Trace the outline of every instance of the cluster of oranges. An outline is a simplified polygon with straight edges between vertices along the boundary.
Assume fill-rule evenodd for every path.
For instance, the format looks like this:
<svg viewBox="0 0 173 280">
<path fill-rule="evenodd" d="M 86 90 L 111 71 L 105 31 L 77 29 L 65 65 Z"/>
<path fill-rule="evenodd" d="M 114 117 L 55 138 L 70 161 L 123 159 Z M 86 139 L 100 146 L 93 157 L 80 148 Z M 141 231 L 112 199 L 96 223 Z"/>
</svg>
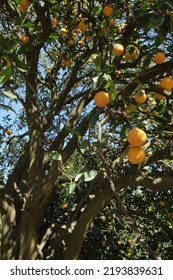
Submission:
<svg viewBox="0 0 173 280">
<path fill-rule="evenodd" d="M 133 164 L 139 164 L 143 162 L 145 158 L 145 152 L 143 148 L 142 147 L 145 143 L 147 139 L 147 136 L 145 132 L 141 129 L 137 128 L 132 128 L 128 133 L 127 139 L 130 145 L 131 145 L 129 149 L 128 148 L 127 156 L 129 161 Z"/>
</svg>

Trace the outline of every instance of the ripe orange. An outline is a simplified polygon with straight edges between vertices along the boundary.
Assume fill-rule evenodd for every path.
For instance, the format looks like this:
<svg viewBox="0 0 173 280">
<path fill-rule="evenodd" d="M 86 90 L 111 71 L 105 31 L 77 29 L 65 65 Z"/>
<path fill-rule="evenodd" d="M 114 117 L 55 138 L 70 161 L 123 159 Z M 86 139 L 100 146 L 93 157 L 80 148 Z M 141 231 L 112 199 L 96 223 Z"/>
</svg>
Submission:
<svg viewBox="0 0 173 280">
<path fill-rule="evenodd" d="M 110 100 L 109 94 L 107 92 L 102 91 L 98 92 L 94 97 L 94 100 L 95 104 L 99 107 L 104 107 L 109 104 Z"/>
<path fill-rule="evenodd" d="M 62 59 L 62 65 L 68 66 L 69 67 L 71 65 L 72 61 L 71 59 L 65 60 L 66 59 Z"/>
<path fill-rule="evenodd" d="M 55 56 L 59 56 L 60 54 L 61 53 L 57 51 L 55 52 L 54 53 Z"/>
<path fill-rule="evenodd" d="M 136 59 L 137 55 L 137 52 L 132 52 L 131 54 L 130 52 L 131 59 Z"/>
<path fill-rule="evenodd" d="M 173 79 L 169 77 L 165 77 L 161 80 L 160 85 L 160 87 L 166 90 L 171 90 L 173 87 Z"/>
<path fill-rule="evenodd" d="M 12 134 L 12 130 L 11 129 L 7 129 L 7 131 L 6 131 L 8 135 L 11 135 Z"/>
<path fill-rule="evenodd" d="M 141 93 L 140 95 L 140 93 L 136 93 L 135 96 L 135 101 L 140 104 L 144 103 L 146 101 L 147 97 L 145 93 Z"/>
<path fill-rule="evenodd" d="M 128 135 L 127 139 L 130 144 L 134 146 L 139 147 L 145 144 L 146 140 L 147 140 L 147 136 L 145 132 L 141 129 L 137 128 L 135 128 L 131 129 L 128 133 Z"/>
<path fill-rule="evenodd" d="M 81 21 L 78 26 L 78 28 L 81 30 L 79 31 L 86 32 L 88 28 L 88 24 L 84 21 Z"/>
<path fill-rule="evenodd" d="M 158 99 L 162 99 L 166 97 L 165 96 L 159 93 L 155 93 L 155 97 Z"/>
<path fill-rule="evenodd" d="M 57 20 L 56 18 L 51 18 L 51 22 L 53 26 L 56 26 L 58 21 Z"/>
<path fill-rule="evenodd" d="M 164 53 L 162 52 L 158 52 L 154 57 L 155 62 L 158 64 L 162 64 L 165 60 L 166 57 Z"/>
<path fill-rule="evenodd" d="M 102 11 L 105 16 L 111 16 L 113 13 L 113 7 L 109 5 L 106 5 L 103 9 Z"/>
<path fill-rule="evenodd" d="M 20 4 L 18 6 L 18 10 L 21 14 L 25 14 L 26 12 L 26 10 L 24 6 Z"/>
<path fill-rule="evenodd" d="M 29 4 L 30 0 L 22 0 L 21 5 L 23 5 L 25 7 Z"/>
<path fill-rule="evenodd" d="M 164 201 L 159 201 L 160 206 L 165 206 L 165 205 Z"/>
<path fill-rule="evenodd" d="M 69 40 L 67 41 L 68 45 L 72 46 L 73 44 L 74 46 L 74 41 L 73 40 Z"/>
<path fill-rule="evenodd" d="M 130 53 L 126 53 L 124 56 L 124 59 L 127 60 L 131 60 L 131 56 Z"/>
<path fill-rule="evenodd" d="M 85 37 L 86 41 L 90 42 L 92 39 L 92 37 L 91 36 L 87 36 Z"/>
<path fill-rule="evenodd" d="M 69 31 L 65 28 L 61 28 L 60 31 L 62 35 L 69 33 L 67 32 Z"/>
<path fill-rule="evenodd" d="M 145 153 L 143 149 L 139 147 L 130 147 L 127 153 L 128 160 L 133 164 L 139 164 L 143 162 L 145 158 Z"/>
<path fill-rule="evenodd" d="M 113 47 L 113 51 L 116 56 L 121 56 L 124 52 L 124 47 L 120 44 L 118 44 Z"/>
<path fill-rule="evenodd" d="M 109 22 L 109 26 L 113 25 L 114 27 L 115 25 L 116 24 L 114 19 L 110 19 Z"/>
<path fill-rule="evenodd" d="M 25 35 L 21 35 L 20 37 L 19 35 L 19 40 L 21 40 L 23 44 L 24 44 L 28 43 L 28 39 L 29 40 L 27 36 Z"/>
</svg>

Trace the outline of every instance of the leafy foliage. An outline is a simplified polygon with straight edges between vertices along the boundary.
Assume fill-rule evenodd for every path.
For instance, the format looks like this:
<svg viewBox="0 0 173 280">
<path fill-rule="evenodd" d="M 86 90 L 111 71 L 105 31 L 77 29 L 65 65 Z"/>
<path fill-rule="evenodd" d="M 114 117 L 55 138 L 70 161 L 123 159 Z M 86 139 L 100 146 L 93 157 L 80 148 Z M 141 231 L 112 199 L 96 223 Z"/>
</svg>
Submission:
<svg viewBox="0 0 173 280">
<path fill-rule="evenodd" d="M 62 1 L 48 0 L 40 1 L 30 0 L 23 13 L 17 8 L 21 1 L 3 1 L 0 10 L 0 68 L 0 107 L 2 111 L 0 142 L 1 173 L 0 204 L 2 215 L 2 259 L 172 259 L 173 214 L 172 203 L 173 135 L 172 131 L 173 121 L 173 93 L 160 87 L 160 82 L 163 77 L 172 77 L 173 64 L 172 59 L 172 43 L 173 21 L 172 2 L 159 0 L 151 1 L 134 0 L 130 1 L 109 1 L 113 8 L 113 13 L 110 17 L 104 16 L 102 11 L 107 1 Z M 142 147 L 145 151 L 145 160 L 139 165 L 130 164 L 126 157 L 128 149 L 127 132 L 134 127 L 142 128 L 147 133 L 147 143 Z M 96 93 L 104 90 L 110 94 L 110 103 L 103 108 L 98 108 L 93 101 Z M 167 59 L 160 66 L 154 62 L 154 54 L 163 51 Z M 141 104 L 135 102 L 135 93 L 146 93 L 147 99 Z M 124 52 L 120 57 L 114 54 L 113 49 L 115 44 L 121 44 L 124 48 Z M 78 27 L 81 20 L 87 24 L 86 31 L 81 31 Z M 156 93 L 161 94 L 163 98 L 158 99 Z"/>
</svg>

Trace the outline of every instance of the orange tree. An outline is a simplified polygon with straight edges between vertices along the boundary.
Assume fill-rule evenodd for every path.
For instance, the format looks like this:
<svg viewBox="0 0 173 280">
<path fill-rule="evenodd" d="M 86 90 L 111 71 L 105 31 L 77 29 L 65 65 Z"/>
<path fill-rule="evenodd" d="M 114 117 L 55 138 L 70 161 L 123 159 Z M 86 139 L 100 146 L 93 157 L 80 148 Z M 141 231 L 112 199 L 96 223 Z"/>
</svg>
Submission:
<svg viewBox="0 0 173 280">
<path fill-rule="evenodd" d="M 0 47 L 1 67 L 0 76 L 1 110 L 13 110 L 17 107 L 15 119 L 5 112 L 1 122 L 1 174 L 0 203 L 2 227 L 1 254 L 2 259 L 122 259 L 126 258 L 137 259 L 169 259 L 173 257 L 171 251 L 173 231 L 172 224 L 173 209 L 172 205 L 173 167 L 172 163 L 173 155 L 172 146 L 173 142 L 172 93 L 173 84 L 172 79 L 173 64 L 172 59 L 173 6 L 170 0 L 144 1 L 140 0 L 124 1 L 79 1 L 33 0 L 27 1 L 13 0 L 3 1 L 0 8 Z M 136 148 L 130 146 L 127 137 L 129 131 L 135 127 L 144 131 L 148 137 L 144 145 Z M 100 106 L 95 105 L 94 98 L 98 92 L 108 92 L 103 94 L 107 101 L 99 101 Z M 139 161 L 137 151 L 142 149 L 142 156 Z M 129 161 L 127 155 L 129 151 L 134 164 Z M 157 61 L 154 55 L 162 53 Z"/>
</svg>

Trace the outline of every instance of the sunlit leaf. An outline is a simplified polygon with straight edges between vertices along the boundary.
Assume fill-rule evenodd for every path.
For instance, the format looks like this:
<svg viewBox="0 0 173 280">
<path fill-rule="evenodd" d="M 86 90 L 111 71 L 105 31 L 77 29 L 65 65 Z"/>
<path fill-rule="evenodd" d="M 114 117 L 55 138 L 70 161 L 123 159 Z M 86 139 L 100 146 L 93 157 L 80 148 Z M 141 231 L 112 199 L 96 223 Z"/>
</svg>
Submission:
<svg viewBox="0 0 173 280">
<path fill-rule="evenodd" d="M 17 99 L 16 95 L 10 92 L 6 91 L 2 91 L 2 94 L 11 99 Z"/>
<path fill-rule="evenodd" d="M 50 158 L 53 160 L 57 160 L 61 161 L 62 159 L 61 153 L 60 155 L 57 151 L 51 151 L 49 154 Z"/>
<path fill-rule="evenodd" d="M 98 171 L 96 170 L 91 170 L 89 171 L 83 172 L 78 174 L 75 178 L 75 182 L 79 181 L 83 181 L 87 182 L 93 180 L 96 176 L 98 173 Z"/>
<path fill-rule="evenodd" d="M 66 130 L 67 130 L 71 133 L 77 136 L 81 136 L 81 133 L 79 131 L 69 127 L 67 127 Z"/>
<path fill-rule="evenodd" d="M 67 194 L 70 195 L 73 193 L 76 187 L 76 183 L 74 182 L 70 182 L 67 186 Z"/>
<path fill-rule="evenodd" d="M 4 69 L 0 72 L 0 84 L 3 84 L 7 82 L 11 76 L 12 72 L 11 67 L 6 67 L 8 68 Z"/>
<path fill-rule="evenodd" d="M 100 67 L 100 66 L 102 62 L 102 55 L 100 52 L 96 57 L 94 61 L 96 68 Z"/>
<path fill-rule="evenodd" d="M 80 143 L 80 149 L 82 153 L 86 151 L 85 150 L 89 147 L 89 140 L 85 139 Z"/>
</svg>

